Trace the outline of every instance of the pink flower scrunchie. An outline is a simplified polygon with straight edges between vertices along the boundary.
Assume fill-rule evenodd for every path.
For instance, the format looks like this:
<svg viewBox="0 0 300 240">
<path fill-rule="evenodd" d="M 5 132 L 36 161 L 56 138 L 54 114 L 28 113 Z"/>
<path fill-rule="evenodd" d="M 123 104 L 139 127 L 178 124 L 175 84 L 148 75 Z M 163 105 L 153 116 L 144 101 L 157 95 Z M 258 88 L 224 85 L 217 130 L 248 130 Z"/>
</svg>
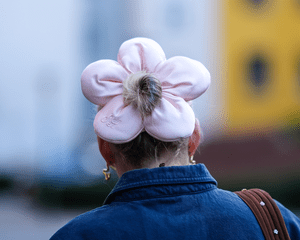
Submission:
<svg viewBox="0 0 300 240">
<path fill-rule="evenodd" d="M 83 93 L 86 98 L 93 103 L 103 107 L 97 114 L 94 121 L 94 128 L 97 135 L 106 141 L 118 144 L 128 142 L 132 140 L 144 131 L 155 138 L 165 142 L 176 141 L 183 137 L 188 137 L 192 135 L 195 124 L 195 118 L 193 110 L 187 102 L 197 98 L 207 90 L 210 84 L 210 75 L 207 69 L 200 62 L 184 57 L 177 56 L 166 60 L 164 52 L 158 43 L 150 39 L 144 38 L 135 38 L 127 41 L 122 44 L 119 50 L 117 61 L 109 60 L 100 60 L 90 64 L 86 68 L 83 72 L 81 78 L 81 84 Z M 162 98 L 160 102 L 154 109 L 151 115 L 143 119 L 138 110 L 131 105 L 125 106 L 123 102 L 123 83 L 130 75 L 143 71 L 153 74 L 161 83 L 162 89 Z"/>
</svg>

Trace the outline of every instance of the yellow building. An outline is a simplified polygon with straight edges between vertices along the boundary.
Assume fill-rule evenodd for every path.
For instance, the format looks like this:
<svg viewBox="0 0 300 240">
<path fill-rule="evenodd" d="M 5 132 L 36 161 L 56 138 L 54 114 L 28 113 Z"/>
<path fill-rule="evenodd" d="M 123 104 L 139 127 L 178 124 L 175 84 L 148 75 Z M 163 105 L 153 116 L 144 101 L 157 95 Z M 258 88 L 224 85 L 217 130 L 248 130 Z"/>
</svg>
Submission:
<svg viewBox="0 0 300 240">
<path fill-rule="evenodd" d="M 285 125 L 292 121 L 298 121 L 300 114 L 300 1 L 294 0 L 245 0 L 235 1 L 227 0 L 223 2 L 225 14 L 224 15 L 224 27 L 225 40 L 224 51 L 225 61 L 223 66 L 226 74 L 226 80 L 224 80 L 224 86 L 226 102 L 226 119 L 228 127 L 224 134 L 236 135 L 234 134 L 249 134 L 261 132 L 266 132 L 282 128 Z"/>
</svg>

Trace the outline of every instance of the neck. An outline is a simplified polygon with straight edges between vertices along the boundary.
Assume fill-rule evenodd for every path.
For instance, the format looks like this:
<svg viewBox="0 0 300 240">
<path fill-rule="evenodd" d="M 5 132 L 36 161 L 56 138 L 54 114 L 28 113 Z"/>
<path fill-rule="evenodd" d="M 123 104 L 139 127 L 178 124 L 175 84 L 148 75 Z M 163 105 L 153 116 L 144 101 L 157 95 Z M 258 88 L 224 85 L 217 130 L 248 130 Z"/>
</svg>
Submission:
<svg viewBox="0 0 300 240">
<path fill-rule="evenodd" d="M 175 156 L 165 155 L 159 158 L 155 159 L 150 159 L 143 162 L 142 167 L 143 168 L 152 168 L 161 167 L 166 166 L 164 167 L 171 166 L 177 166 L 188 165 L 189 163 L 189 159 L 187 153 L 183 158 L 182 154 L 181 156 Z"/>
<path fill-rule="evenodd" d="M 141 166 L 142 167 L 136 167 L 129 165 L 125 159 L 123 157 L 119 156 L 119 157 L 116 161 L 116 170 L 119 177 L 120 177 L 126 172 L 132 170 L 143 168 L 155 168 L 159 167 L 176 166 L 190 165 L 189 159 L 187 151 L 186 153 L 182 153 L 177 156 L 173 155 L 167 154 L 162 155 L 160 158 L 148 159 L 144 161 L 143 162 Z"/>
</svg>

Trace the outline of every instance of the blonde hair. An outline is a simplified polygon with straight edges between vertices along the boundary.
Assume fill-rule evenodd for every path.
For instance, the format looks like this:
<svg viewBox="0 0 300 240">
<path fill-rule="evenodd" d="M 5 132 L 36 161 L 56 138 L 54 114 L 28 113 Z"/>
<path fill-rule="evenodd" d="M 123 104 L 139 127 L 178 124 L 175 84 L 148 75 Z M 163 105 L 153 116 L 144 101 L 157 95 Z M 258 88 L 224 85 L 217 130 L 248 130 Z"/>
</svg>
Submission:
<svg viewBox="0 0 300 240">
<path fill-rule="evenodd" d="M 124 104 L 129 105 L 131 104 L 138 109 L 143 119 L 144 118 L 150 115 L 156 106 L 160 101 L 162 97 L 162 89 L 160 81 L 151 74 L 142 71 L 130 75 L 123 83 L 123 96 Z"/>
</svg>

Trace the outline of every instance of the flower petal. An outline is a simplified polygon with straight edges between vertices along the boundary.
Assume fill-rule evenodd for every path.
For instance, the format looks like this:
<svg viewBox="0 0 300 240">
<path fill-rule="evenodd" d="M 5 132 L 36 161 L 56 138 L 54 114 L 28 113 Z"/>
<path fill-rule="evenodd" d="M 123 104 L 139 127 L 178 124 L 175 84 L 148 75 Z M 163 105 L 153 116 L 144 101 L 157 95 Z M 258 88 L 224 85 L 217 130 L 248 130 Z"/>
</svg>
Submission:
<svg viewBox="0 0 300 240">
<path fill-rule="evenodd" d="M 153 137 L 165 142 L 176 141 L 182 138 L 191 136 L 194 130 L 195 124 L 195 117 L 194 113 L 192 109 L 186 101 L 179 97 L 177 97 L 171 94 L 164 94 L 160 103 L 154 110 L 151 116 L 145 118 L 144 122 L 145 130 Z"/>
<path fill-rule="evenodd" d="M 97 135 L 101 138 L 109 142 L 118 144 L 128 142 L 132 140 L 139 135 L 143 128 L 142 119 L 139 112 L 131 105 L 124 107 L 122 94 L 115 97 L 100 110 L 97 114 L 94 121 L 94 128 Z"/>
<path fill-rule="evenodd" d="M 119 50 L 118 57 L 118 62 L 130 73 L 135 73 L 141 71 L 145 71 L 148 73 L 153 73 L 156 66 L 160 63 L 166 59 L 165 54 L 159 44 L 154 41 L 150 39 L 144 38 L 134 38 L 127 41 L 122 44 Z"/>
<path fill-rule="evenodd" d="M 189 101 L 194 99 L 198 97 L 205 92 L 208 88 L 210 84 L 210 74 L 203 64 L 195 60 L 185 57 L 181 57 L 180 56 L 171 58 L 157 66 L 156 70 L 154 75 L 161 81 L 162 85 L 163 92 L 171 93 L 176 96 L 182 97 L 184 100 Z"/>
<path fill-rule="evenodd" d="M 81 83 L 82 91 L 85 97 L 90 101 L 95 104 L 103 106 L 114 97 L 117 95 L 122 94 L 123 90 L 123 86 L 122 82 L 128 77 L 128 73 L 126 71 L 118 62 L 111 60 L 99 60 L 87 66 L 83 72 L 81 76 Z"/>
</svg>

